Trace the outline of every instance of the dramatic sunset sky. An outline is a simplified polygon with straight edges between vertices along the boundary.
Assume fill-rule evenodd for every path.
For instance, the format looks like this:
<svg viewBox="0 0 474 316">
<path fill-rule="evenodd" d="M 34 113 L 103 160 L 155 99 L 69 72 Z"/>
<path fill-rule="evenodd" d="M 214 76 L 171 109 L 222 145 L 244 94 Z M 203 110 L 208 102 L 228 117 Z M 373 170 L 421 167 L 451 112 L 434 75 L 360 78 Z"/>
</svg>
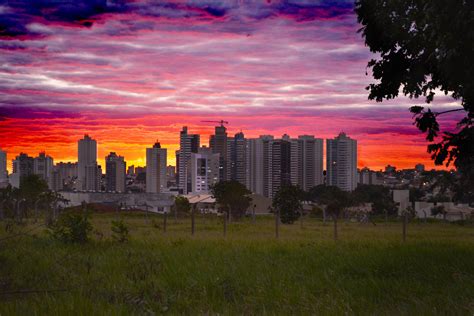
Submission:
<svg viewBox="0 0 474 316">
<path fill-rule="evenodd" d="M 424 138 L 414 126 L 408 107 L 424 101 L 403 98 L 381 103 L 367 100 L 366 85 L 374 80 L 366 73 L 366 63 L 372 56 L 357 31 L 360 27 L 353 12 L 353 1 L 307 0 L 278 1 L 270 0 L 106 1 L 0 0 L 0 148 L 7 150 L 9 161 L 20 152 L 36 155 L 43 150 L 57 161 L 76 161 L 78 139 L 87 133 L 98 141 L 100 164 L 108 152 L 115 151 L 126 158 L 128 164 L 144 165 L 145 149 L 158 139 L 169 151 L 169 163 L 174 164 L 174 152 L 178 147 L 179 130 L 186 124 L 192 132 L 202 133 L 201 142 L 206 144 L 214 126 L 201 120 L 227 120 L 229 132 L 233 134 L 242 130 L 247 137 L 256 137 L 261 134 L 288 135 L 312 134 L 322 138 L 334 137 L 341 131 L 358 140 L 359 167 L 367 166 L 378 170 L 388 164 L 394 164 L 400 168 L 412 167 L 419 161 L 432 168 Z M 443 109 L 458 105 L 445 96 L 436 99 L 435 108 Z M 441 126 L 454 125 L 455 117 L 446 117 Z"/>
</svg>

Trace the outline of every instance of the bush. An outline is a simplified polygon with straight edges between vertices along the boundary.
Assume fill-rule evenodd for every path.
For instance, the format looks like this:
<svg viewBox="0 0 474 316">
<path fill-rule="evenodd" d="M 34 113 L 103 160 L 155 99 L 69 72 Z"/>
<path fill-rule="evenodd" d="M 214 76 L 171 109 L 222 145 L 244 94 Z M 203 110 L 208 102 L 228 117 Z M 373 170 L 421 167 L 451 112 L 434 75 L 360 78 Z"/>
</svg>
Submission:
<svg viewBox="0 0 474 316">
<path fill-rule="evenodd" d="M 112 238 L 116 241 L 122 243 L 127 242 L 129 238 L 129 232 L 128 228 L 122 220 L 118 221 L 112 221 L 112 227 L 111 225 L 112 234 Z"/>
<path fill-rule="evenodd" d="M 92 226 L 89 221 L 87 214 L 81 214 L 75 213 L 69 212 L 71 213 L 64 213 L 59 216 L 58 220 L 49 226 L 50 233 L 53 238 L 61 241 L 67 243 L 86 243 L 89 239 L 89 234 L 92 230 Z"/>
</svg>

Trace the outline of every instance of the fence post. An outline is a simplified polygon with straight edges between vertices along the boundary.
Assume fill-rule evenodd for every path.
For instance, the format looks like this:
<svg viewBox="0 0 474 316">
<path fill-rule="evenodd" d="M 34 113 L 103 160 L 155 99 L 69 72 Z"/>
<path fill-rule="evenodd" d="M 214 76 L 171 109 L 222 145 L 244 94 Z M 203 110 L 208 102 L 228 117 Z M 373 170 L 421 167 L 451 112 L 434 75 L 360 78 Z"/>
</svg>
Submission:
<svg viewBox="0 0 474 316">
<path fill-rule="evenodd" d="M 403 217 L 403 242 L 407 241 L 406 240 L 407 228 L 407 214 L 405 213 Z"/>
<path fill-rule="evenodd" d="M 191 231 L 192 235 L 194 235 L 195 231 L 195 205 L 197 204 L 193 205 L 192 209 L 191 220 L 192 220 Z"/>
<path fill-rule="evenodd" d="M 275 210 L 275 235 L 278 240 L 279 236 L 279 230 L 280 216 L 280 212 L 279 210 Z"/>
<path fill-rule="evenodd" d="M 224 229 L 223 234 L 224 232 L 224 237 L 226 237 L 227 231 L 227 211 L 224 211 Z"/>
<path fill-rule="evenodd" d="M 163 221 L 164 233 L 168 232 L 167 231 L 167 213 L 168 212 L 164 211 L 164 220 L 163 218 L 164 223 Z"/>
</svg>

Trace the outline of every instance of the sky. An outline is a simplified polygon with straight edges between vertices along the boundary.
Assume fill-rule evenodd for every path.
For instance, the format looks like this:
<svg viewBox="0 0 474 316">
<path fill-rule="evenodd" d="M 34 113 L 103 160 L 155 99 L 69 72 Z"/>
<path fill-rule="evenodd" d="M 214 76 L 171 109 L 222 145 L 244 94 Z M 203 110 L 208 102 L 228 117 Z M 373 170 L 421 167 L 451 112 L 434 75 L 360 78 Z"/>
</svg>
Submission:
<svg viewBox="0 0 474 316">
<path fill-rule="evenodd" d="M 411 168 L 417 163 L 423 163 L 430 169 L 433 165 L 427 152 L 425 138 L 416 128 L 408 108 L 424 102 L 401 97 L 380 103 L 368 100 L 365 87 L 373 81 L 366 62 L 375 57 L 364 44 L 351 1 L 317 0 L 238 0 L 234 1 L 188 0 L 173 1 L 49 0 L 0 0 L 0 148 L 7 151 L 9 161 L 20 152 L 36 155 L 43 150 L 57 161 L 77 161 L 77 140 L 87 133 L 98 142 L 100 164 L 111 150 L 125 157 L 129 165 L 145 165 L 145 149 L 158 140 L 168 151 L 168 163 L 175 165 L 174 151 L 179 148 L 179 130 L 187 125 L 191 133 L 201 133 L 201 144 L 207 144 L 215 124 L 203 120 L 227 120 L 229 135 L 242 131 L 248 138 L 270 133 L 279 137 L 285 133 L 293 137 L 307 133 L 322 138 L 333 138 L 342 131 L 358 141 L 358 166 L 378 170 L 389 164 L 402 168 Z M 436 98 L 433 107 L 440 110 L 460 105 L 445 95 Z M 453 126 L 459 117 L 451 116 L 440 121 L 442 127 Z"/>
</svg>

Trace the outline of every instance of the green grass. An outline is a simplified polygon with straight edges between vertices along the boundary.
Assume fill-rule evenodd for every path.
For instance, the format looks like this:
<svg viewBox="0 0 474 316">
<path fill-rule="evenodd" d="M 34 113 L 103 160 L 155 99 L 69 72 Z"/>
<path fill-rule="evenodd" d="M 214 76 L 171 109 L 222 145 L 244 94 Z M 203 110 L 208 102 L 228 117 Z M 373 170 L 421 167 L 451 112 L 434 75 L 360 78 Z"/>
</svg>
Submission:
<svg viewBox="0 0 474 316">
<path fill-rule="evenodd" d="M 306 218 L 303 229 L 297 222 L 293 225 L 281 225 L 280 238 L 276 241 L 273 218 L 259 218 L 255 224 L 248 219 L 229 225 L 227 237 L 223 237 L 222 220 L 214 217 L 198 217 L 196 223 L 196 235 L 190 235 L 190 219 L 180 219 L 178 223 L 169 217 L 167 233 L 162 232 L 162 218 L 157 216 L 146 222 L 143 215 L 129 214 L 123 218 L 130 230 L 130 242 L 123 244 L 113 242 L 110 236 L 111 221 L 118 217 L 114 214 L 93 214 L 92 221 L 95 230 L 90 243 L 83 245 L 66 245 L 51 239 L 41 227 L 27 235 L 0 241 L 0 315 L 62 315 L 161 314 L 304 314 L 344 315 L 349 314 L 393 315 L 408 314 L 459 314 L 472 315 L 474 311 L 474 227 L 445 223 L 409 224 L 407 243 L 401 243 L 401 224 L 395 222 L 371 224 L 340 223 L 339 242 L 332 241 L 332 224 L 324 225 L 318 220 Z M 0 239 L 10 236 L 1 225 Z M 16 230 L 26 231 L 34 227 L 32 223 Z"/>
</svg>

